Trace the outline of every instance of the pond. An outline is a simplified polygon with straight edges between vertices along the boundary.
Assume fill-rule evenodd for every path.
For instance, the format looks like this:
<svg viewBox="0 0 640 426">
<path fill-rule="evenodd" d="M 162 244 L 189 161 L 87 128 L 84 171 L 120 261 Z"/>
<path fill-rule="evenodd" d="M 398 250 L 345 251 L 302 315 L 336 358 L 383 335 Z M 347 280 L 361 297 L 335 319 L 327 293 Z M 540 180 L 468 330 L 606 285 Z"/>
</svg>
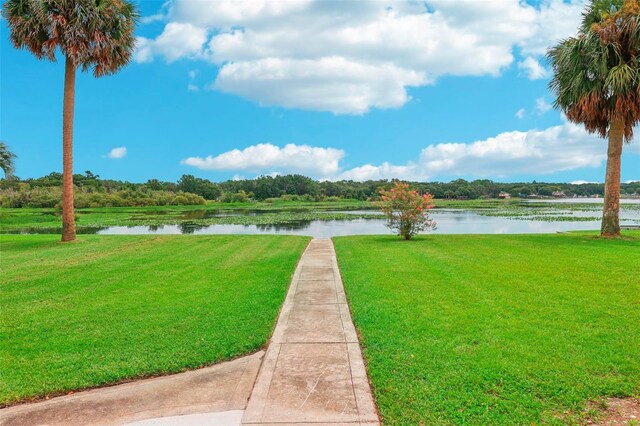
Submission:
<svg viewBox="0 0 640 426">
<path fill-rule="evenodd" d="M 351 209 L 321 205 L 295 206 L 291 208 L 274 208 L 262 206 L 241 209 L 210 206 L 205 208 L 182 209 L 178 208 L 156 209 L 135 208 L 82 210 L 76 211 L 76 226 L 79 234 L 280 234 L 305 235 L 322 238 L 349 235 L 390 234 L 381 212 L 370 205 L 360 204 Z M 507 202 L 471 202 L 454 207 L 436 208 L 430 212 L 439 226 L 432 232 L 438 234 L 491 234 L 550 233 L 579 230 L 599 230 L 602 207 L 601 199 L 556 199 Z M 58 212 L 29 210 L 23 212 L 18 209 L 6 212 L 2 218 L 5 226 L 0 232 L 7 233 L 60 233 Z M 622 227 L 640 228 L 640 200 L 622 200 L 620 214 Z"/>
<path fill-rule="evenodd" d="M 385 220 L 381 217 L 380 219 L 323 220 L 315 220 L 263 225 L 242 225 L 228 224 L 198 225 L 188 222 L 175 225 L 140 226 L 113 226 L 93 231 L 99 234 L 255 234 L 282 234 L 311 236 L 317 238 L 328 238 L 336 236 L 352 235 L 391 234 L 390 230 L 386 227 Z M 438 224 L 437 229 L 431 232 L 438 234 L 509 234 L 532 233 L 550 233 L 579 230 L 596 230 L 600 229 L 599 210 L 571 212 L 572 217 L 561 217 L 564 220 L 546 221 L 537 216 L 520 218 L 497 216 L 489 216 L 463 209 L 437 209 L 431 214 Z M 623 210 L 621 214 L 622 224 L 631 227 L 640 226 L 640 212 L 636 210 Z M 561 211 L 553 214 L 560 215 L 569 213 Z M 584 218 L 596 218 L 585 222 Z M 570 220 L 576 217 L 580 220 Z"/>
<path fill-rule="evenodd" d="M 549 203 L 584 204 L 603 204 L 603 198 L 554 198 L 552 199 L 533 199 L 525 200 L 525 202 L 530 203 Z M 628 204 L 640 204 L 640 198 L 630 198 L 626 199 L 620 199 L 621 203 Z"/>
</svg>

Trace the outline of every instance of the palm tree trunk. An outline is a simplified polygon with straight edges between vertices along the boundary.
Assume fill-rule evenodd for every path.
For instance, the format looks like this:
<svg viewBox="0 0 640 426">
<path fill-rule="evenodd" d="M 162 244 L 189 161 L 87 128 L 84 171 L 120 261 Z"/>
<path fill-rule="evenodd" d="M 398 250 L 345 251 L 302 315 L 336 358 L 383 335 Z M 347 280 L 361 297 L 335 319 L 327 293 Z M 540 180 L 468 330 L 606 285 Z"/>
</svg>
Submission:
<svg viewBox="0 0 640 426">
<path fill-rule="evenodd" d="M 62 242 L 71 241 L 76 239 L 74 216 L 74 197 L 72 159 L 73 129 L 76 67 L 72 60 L 67 55 L 65 66 L 64 98 L 63 109 L 63 166 L 62 221 Z"/>
<path fill-rule="evenodd" d="M 605 182 L 605 190 L 601 234 L 603 236 L 611 237 L 620 236 L 619 213 L 621 157 L 624 133 L 624 119 L 620 118 L 616 118 L 611 123 L 609 131 L 608 152 Z"/>
</svg>

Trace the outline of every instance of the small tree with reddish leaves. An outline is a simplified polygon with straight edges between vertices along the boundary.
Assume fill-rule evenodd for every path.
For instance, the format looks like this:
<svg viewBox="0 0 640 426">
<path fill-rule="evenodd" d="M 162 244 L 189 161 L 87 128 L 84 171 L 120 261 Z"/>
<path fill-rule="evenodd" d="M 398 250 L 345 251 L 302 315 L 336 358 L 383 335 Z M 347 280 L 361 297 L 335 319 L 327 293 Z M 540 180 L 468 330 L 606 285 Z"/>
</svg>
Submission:
<svg viewBox="0 0 640 426">
<path fill-rule="evenodd" d="M 434 206 L 432 194 L 426 194 L 422 195 L 410 188 L 407 183 L 396 181 L 392 189 L 388 190 L 382 189 L 380 193 L 382 201 L 381 208 L 387 219 L 387 226 L 396 232 L 406 240 L 410 240 L 413 236 L 422 231 L 435 229 L 436 222 L 429 218 L 429 210 Z"/>
</svg>

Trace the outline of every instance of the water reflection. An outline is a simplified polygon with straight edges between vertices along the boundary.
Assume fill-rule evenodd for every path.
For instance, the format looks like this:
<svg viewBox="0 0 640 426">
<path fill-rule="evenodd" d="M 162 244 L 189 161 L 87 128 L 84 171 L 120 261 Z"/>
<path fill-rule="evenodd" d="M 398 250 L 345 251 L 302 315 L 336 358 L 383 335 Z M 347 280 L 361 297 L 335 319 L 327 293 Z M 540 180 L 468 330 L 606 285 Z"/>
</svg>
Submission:
<svg viewBox="0 0 640 426">
<path fill-rule="evenodd" d="M 266 214 L 283 213 L 281 212 L 302 213 L 309 212 L 309 209 L 297 208 L 283 210 L 281 209 L 200 209 L 185 211 L 179 216 L 183 220 L 192 220 L 213 218 L 220 217 L 253 216 L 258 216 Z M 352 211 L 348 211 L 350 214 Z"/>
<path fill-rule="evenodd" d="M 349 235 L 391 234 L 383 219 L 355 219 L 357 220 L 303 221 L 264 225 L 230 225 L 226 224 L 208 225 L 197 225 L 193 223 L 183 223 L 179 225 L 171 225 L 157 226 L 152 228 L 147 226 L 116 226 L 98 230 L 98 234 L 192 234 L 196 235 L 211 234 L 274 234 L 305 235 L 320 238 Z M 437 211 L 433 215 L 438 224 L 435 234 L 503 234 L 536 233 L 551 233 L 578 230 L 599 230 L 600 224 L 599 220 L 589 221 L 574 221 L 546 222 L 538 220 L 515 220 L 504 217 L 483 216 L 469 211 Z M 624 218 L 621 224 L 629 226 L 638 224 L 637 218 Z"/>
<path fill-rule="evenodd" d="M 603 198 L 554 198 L 552 199 L 535 199 L 523 200 L 524 203 L 543 203 L 576 204 L 603 204 L 604 200 Z M 640 204 L 640 198 L 624 198 L 620 199 L 620 204 Z"/>
<path fill-rule="evenodd" d="M 225 224 L 203 225 L 188 221 L 173 225 L 90 227 L 92 228 L 78 227 L 78 233 L 89 234 L 188 234 L 196 235 L 209 234 L 275 234 L 304 235 L 322 238 L 350 235 L 389 234 L 384 218 L 376 219 L 335 220 L 328 221 L 312 220 L 303 220 L 283 223 L 260 225 L 231 225 Z M 474 212 L 462 209 L 438 209 L 433 211 L 433 217 L 437 222 L 437 229 L 432 232 L 438 234 L 507 234 L 530 233 L 549 233 L 578 230 L 596 230 L 600 229 L 599 210 L 570 210 L 553 209 L 549 215 L 567 217 L 564 221 L 547 222 L 529 217 L 524 220 L 497 216 L 484 216 Z M 621 214 L 621 225 L 631 227 L 640 225 L 640 209 L 622 209 Z M 60 233 L 60 228 L 25 228 L 11 233 Z M 577 218 L 593 217 L 594 221 L 572 220 L 570 214 Z M 204 211 L 197 210 L 192 212 L 196 215 L 190 220 L 196 220 Z M 247 214 L 263 214 L 253 210 L 246 210 Z M 212 215 L 221 215 L 221 211 L 208 212 Z"/>
</svg>

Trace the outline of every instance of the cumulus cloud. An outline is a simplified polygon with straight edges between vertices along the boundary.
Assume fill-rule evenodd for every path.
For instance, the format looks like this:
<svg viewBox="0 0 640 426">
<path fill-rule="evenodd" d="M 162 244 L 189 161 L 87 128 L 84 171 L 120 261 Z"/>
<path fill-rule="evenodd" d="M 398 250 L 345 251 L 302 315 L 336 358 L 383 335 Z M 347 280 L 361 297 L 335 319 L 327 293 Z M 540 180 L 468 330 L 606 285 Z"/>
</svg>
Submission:
<svg viewBox="0 0 640 426">
<path fill-rule="evenodd" d="M 136 51 L 134 54 L 134 61 L 143 63 L 152 61 L 155 56 L 162 56 L 169 63 L 173 62 L 179 59 L 184 58 L 199 59 L 202 55 L 202 46 L 207 41 L 208 35 L 208 30 L 188 23 L 170 22 L 165 27 L 162 33 L 156 39 L 150 39 L 143 37 L 137 37 Z"/>
<path fill-rule="evenodd" d="M 385 161 L 382 165 L 376 166 L 369 164 L 353 168 L 343 172 L 338 176 L 333 179 L 339 179 L 359 181 L 387 179 L 391 179 L 420 180 L 429 178 L 418 165 L 411 163 L 404 165 L 393 165 Z"/>
<path fill-rule="evenodd" d="M 214 87 L 222 91 L 241 95 L 249 98 L 254 97 L 260 103 L 266 105 L 277 105 L 290 108 L 296 107 L 312 110 L 331 111 L 337 114 L 364 113 L 371 108 L 387 108 L 403 106 L 409 98 L 405 87 L 422 85 L 425 80 L 424 76 L 413 71 L 398 68 L 393 65 L 373 66 L 357 62 L 352 62 L 340 57 L 328 57 L 315 60 L 265 59 L 228 64 L 221 69 Z M 284 90 L 274 90 L 274 87 L 286 87 Z"/>
<path fill-rule="evenodd" d="M 520 108 L 516 113 L 515 116 L 519 119 L 520 119 L 524 118 L 526 111 L 524 108 Z"/>
<path fill-rule="evenodd" d="M 587 133 L 583 127 L 566 121 L 560 125 L 541 130 L 517 131 L 505 132 L 493 137 L 469 143 L 445 143 L 429 145 L 421 151 L 418 161 L 399 166 L 385 163 L 379 166 L 367 165 L 342 172 L 339 178 L 356 179 L 360 180 L 395 177 L 418 180 L 437 178 L 443 176 L 469 176 L 479 178 L 504 178 L 523 174 L 542 175 L 587 167 L 598 167 L 605 163 L 607 144 L 603 139 Z M 640 153 L 640 143 L 625 145 L 625 152 Z"/>
<path fill-rule="evenodd" d="M 523 70 L 528 78 L 531 80 L 536 80 L 545 78 L 549 76 L 549 71 L 542 66 L 538 60 L 531 56 L 527 56 L 524 60 L 518 63 L 518 68 Z"/>
<path fill-rule="evenodd" d="M 538 10 L 536 18 L 532 23 L 531 34 L 517 44 L 525 55 L 541 56 L 545 55 L 548 48 L 559 41 L 575 34 L 580 25 L 586 1 L 581 0 L 543 0 L 542 5 Z"/>
<path fill-rule="evenodd" d="M 423 167 L 431 173 L 446 174 L 464 172 L 483 177 L 495 176 L 502 177 L 517 174 L 546 174 L 583 167 L 598 167 L 605 158 L 606 147 L 603 141 L 595 136 L 589 135 L 580 127 L 569 122 L 543 130 L 531 130 L 527 132 L 516 131 L 503 133 L 493 137 L 468 144 L 450 143 L 429 146 L 421 152 L 420 161 Z"/>
<path fill-rule="evenodd" d="M 562 124 L 541 130 L 517 131 L 504 132 L 495 136 L 469 143 L 452 142 L 427 145 L 415 159 L 404 164 L 366 164 L 347 169 L 341 165 L 346 153 L 339 149 L 290 144 L 282 148 L 268 143 L 251 146 L 241 150 L 237 149 L 214 156 L 186 158 L 181 163 L 204 170 L 216 170 L 260 174 L 260 175 L 298 173 L 321 179 L 336 180 L 344 179 L 356 181 L 397 178 L 411 180 L 425 180 L 445 177 L 500 178 L 523 175 L 542 175 L 576 169 L 602 166 L 606 158 L 607 142 L 599 137 L 587 133 L 583 127 L 564 120 Z M 640 154 L 640 144 L 633 143 L 624 146 L 624 156 L 629 153 Z"/>
<path fill-rule="evenodd" d="M 113 148 L 106 156 L 107 158 L 112 159 L 120 159 L 125 157 L 127 153 L 127 148 L 125 147 L 116 147 L 118 148 Z"/>
<path fill-rule="evenodd" d="M 401 0 L 334 2 L 315 0 L 235 0 L 205 1 L 173 0 L 167 14 L 168 23 L 157 38 L 139 38 L 135 59 L 139 62 L 148 62 L 159 56 L 170 62 L 185 58 L 209 61 L 218 72 L 210 87 L 247 98 L 260 104 L 327 111 L 339 114 L 362 114 L 373 108 L 398 108 L 411 99 L 408 89 L 435 83 L 440 76 L 496 76 L 515 62 L 515 48 L 524 53 L 524 59 L 518 62 L 529 78 L 542 78 L 547 73 L 538 60 L 550 44 L 573 33 L 579 21 L 582 1 L 545 0 L 535 7 L 518 0 L 498 0 L 487 2 L 472 0 L 430 0 L 425 3 Z"/>
<path fill-rule="evenodd" d="M 284 173 L 300 173 L 314 177 L 331 176 L 336 174 L 339 170 L 339 162 L 344 158 L 345 152 L 339 149 L 313 147 L 306 145 L 288 144 L 281 148 L 268 142 L 247 147 L 242 150 L 236 149 L 214 156 L 209 155 L 205 158 L 199 157 L 190 157 L 182 161 L 181 164 L 195 167 L 204 170 L 216 170 L 250 172 L 261 174 Z"/>
</svg>

